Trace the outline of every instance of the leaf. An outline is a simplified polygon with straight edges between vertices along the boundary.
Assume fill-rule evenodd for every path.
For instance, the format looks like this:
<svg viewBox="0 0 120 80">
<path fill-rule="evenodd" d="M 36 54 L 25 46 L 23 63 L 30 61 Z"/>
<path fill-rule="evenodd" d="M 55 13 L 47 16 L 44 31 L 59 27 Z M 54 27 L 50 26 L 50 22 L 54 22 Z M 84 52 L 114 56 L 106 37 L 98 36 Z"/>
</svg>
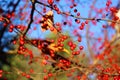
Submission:
<svg viewBox="0 0 120 80">
<path fill-rule="evenodd" d="M 56 47 L 54 43 L 51 44 L 47 47 L 55 51 L 56 52 L 62 52 L 62 51 L 68 54 L 70 54 L 70 52 L 66 49 L 62 47 Z M 62 50 L 60 49 L 63 48 Z"/>
<path fill-rule="evenodd" d="M 53 16 L 53 11 L 49 10 L 51 11 L 48 11 L 46 15 L 49 16 Z"/>
<path fill-rule="evenodd" d="M 31 0 L 33 4 L 35 1 L 35 0 Z"/>
<path fill-rule="evenodd" d="M 41 24 L 41 29 L 43 32 L 49 29 L 51 31 L 56 34 L 57 32 L 57 31 L 53 24 L 54 24 L 53 17 L 53 11 L 48 11 L 46 15 L 42 17 Z"/>
</svg>

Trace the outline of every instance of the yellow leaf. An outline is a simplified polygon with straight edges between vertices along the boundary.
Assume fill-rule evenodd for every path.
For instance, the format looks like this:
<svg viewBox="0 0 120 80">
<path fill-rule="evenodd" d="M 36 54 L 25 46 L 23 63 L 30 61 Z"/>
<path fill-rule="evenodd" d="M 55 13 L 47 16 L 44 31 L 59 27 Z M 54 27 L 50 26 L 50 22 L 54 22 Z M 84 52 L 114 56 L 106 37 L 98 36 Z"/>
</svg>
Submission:
<svg viewBox="0 0 120 80">
<path fill-rule="evenodd" d="M 51 44 L 47 47 L 55 51 L 56 52 L 61 52 L 62 51 L 68 54 L 70 54 L 70 53 L 67 49 L 63 48 L 62 50 L 59 50 L 63 47 L 56 47 L 54 43 L 52 44 Z"/>
<path fill-rule="evenodd" d="M 53 16 L 53 11 L 49 10 L 51 11 L 48 11 L 46 15 L 49 16 Z"/>
<path fill-rule="evenodd" d="M 57 33 L 57 31 L 55 27 L 53 26 L 53 22 L 49 19 L 47 20 L 48 28 L 50 29 L 54 29 L 50 31 L 54 32 L 52 33 Z"/>
<path fill-rule="evenodd" d="M 31 0 L 33 4 L 35 1 L 35 0 Z"/>
<path fill-rule="evenodd" d="M 55 24 L 53 23 L 53 11 L 48 11 L 44 17 L 42 19 L 41 21 L 43 22 L 41 23 L 41 29 L 42 31 L 45 31 L 49 29 L 50 31 L 52 31 L 53 33 L 57 33 L 57 31 L 53 24 Z M 46 24 L 46 27 L 45 24 Z M 46 18 L 44 19 L 44 18 Z M 47 19 L 45 20 L 45 19 Z"/>
<path fill-rule="evenodd" d="M 66 49 L 65 48 L 62 50 L 68 54 L 70 54 L 70 52 Z"/>
</svg>

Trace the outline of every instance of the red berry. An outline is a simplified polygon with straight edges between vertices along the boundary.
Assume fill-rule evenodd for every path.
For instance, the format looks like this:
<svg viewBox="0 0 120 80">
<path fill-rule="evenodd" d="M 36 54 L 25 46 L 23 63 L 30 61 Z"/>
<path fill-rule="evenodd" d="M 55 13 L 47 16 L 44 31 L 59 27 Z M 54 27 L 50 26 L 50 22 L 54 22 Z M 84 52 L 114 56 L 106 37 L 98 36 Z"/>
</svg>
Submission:
<svg viewBox="0 0 120 80">
<path fill-rule="evenodd" d="M 118 16 L 114 16 L 114 20 L 118 20 L 120 18 Z"/>
<path fill-rule="evenodd" d="M 75 22 L 79 24 L 80 22 L 80 20 L 78 20 Z"/>
<path fill-rule="evenodd" d="M 33 73 L 35 71 L 32 69 L 30 69 L 30 73 Z"/>
<path fill-rule="evenodd" d="M 21 27 L 22 26 L 18 25 L 17 28 L 20 29 Z"/>
<path fill-rule="evenodd" d="M 47 0 L 47 1 L 50 5 L 53 4 L 54 1 L 52 0 Z"/>
<path fill-rule="evenodd" d="M 76 43 L 75 45 L 74 43 L 72 47 L 76 48 Z"/>
<path fill-rule="evenodd" d="M 72 50 L 76 49 L 75 48 L 71 46 L 70 49 Z"/>
<path fill-rule="evenodd" d="M 2 76 L 2 74 L 0 74 L 0 79 Z"/>
<path fill-rule="evenodd" d="M 85 23 L 81 23 L 81 26 L 85 26 Z"/>
<path fill-rule="evenodd" d="M 43 72 L 46 73 L 47 71 L 48 70 L 44 69 Z"/>
<path fill-rule="evenodd" d="M 49 73 L 48 76 L 51 77 L 52 77 L 52 73 Z"/>
<path fill-rule="evenodd" d="M 80 12 L 79 13 L 78 11 L 77 16 L 80 16 Z"/>
<path fill-rule="evenodd" d="M 38 48 L 41 49 L 43 47 L 40 45 L 38 45 Z"/>
<path fill-rule="evenodd" d="M 3 71 L 4 70 L 0 70 L 0 75 Z"/>
<path fill-rule="evenodd" d="M 46 8 L 44 6 L 43 11 L 43 13 L 46 13 Z"/>
<path fill-rule="evenodd" d="M 46 55 L 45 56 L 45 60 L 48 60 L 49 57 Z"/>
<path fill-rule="evenodd" d="M 30 74 L 29 76 L 27 73 L 26 78 L 30 78 Z"/>
<path fill-rule="evenodd" d="M 13 32 L 13 29 L 9 29 L 9 32 Z"/>
<path fill-rule="evenodd" d="M 65 45 L 61 43 L 60 46 L 61 47 L 63 47 Z"/>
<path fill-rule="evenodd" d="M 10 28 L 13 29 L 15 27 L 12 25 L 10 25 Z"/>
<path fill-rule="evenodd" d="M 109 7 L 112 2 L 111 1 L 107 1 L 106 6 Z"/>
<path fill-rule="evenodd" d="M 8 25 L 5 23 L 3 23 L 3 26 L 6 27 Z"/>
<path fill-rule="evenodd" d="M 117 11 L 118 10 L 114 7 L 111 7 L 110 10 L 111 12 L 116 13 Z"/>
<path fill-rule="evenodd" d="M 80 51 L 76 51 L 76 55 L 79 55 L 80 53 Z"/>
<path fill-rule="evenodd" d="M 7 14 L 7 18 L 11 18 L 11 15 L 9 14 Z"/>
<path fill-rule="evenodd" d="M 22 73 L 22 76 L 26 76 L 26 73 Z"/>
<path fill-rule="evenodd" d="M 85 24 L 88 24 L 88 20 L 87 21 L 86 19 Z"/>
<path fill-rule="evenodd" d="M 48 80 L 48 76 L 44 76 L 44 80 Z"/>
<path fill-rule="evenodd" d="M 72 41 L 69 41 L 68 44 L 70 46 L 74 45 L 73 44 Z"/>
<path fill-rule="evenodd" d="M 45 65 L 48 63 L 46 62 L 48 61 L 44 60 L 41 62 Z"/>
<path fill-rule="evenodd" d="M 77 79 L 80 80 L 80 76 L 77 76 Z"/>
<path fill-rule="evenodd" d="M 70 6 L 70 8 L 73 8 L 73 6 Z"/>
<path fill-rule="evenodd" d="M 67 39 L 68 37 L 67 36 L 63 36 L 63 39 Z"/>
<path fill-rule="evenodd" d="M 85 47 L 81 46 L 79 48 L 80 50 L 84 50 L 82 49 Z"/>
<path fill-rule="evenodd" d="M 53 57 L 56 55 L 53 53 L 51 53 L 50 56 Z"/>
<path fill-rule="evenodd" d="M 54 31 L 54 28 L 52 27 L 50 27 L 50 31 Z"/>
<path fill-rule="evenodd" d="M 2 19 L 4 18 L 0 17 L 0 21 L 4 20 Z"/>
<path fill-rule="evenodd" d="M 75 51 L 71 53 L 74 55 L 77 53 Z"/>
<path fill-rule="evenodd" d="M 20 45 L 24 45 L 24 41 L 21 40 L 20 43 Z"/>
<path fill-rule="evenodd" d="M 105 28 L 108 26 L 104 25 L 101 27 Z"/>
<path fill-rule="evenodd" d="M 79 29 L 82 30 L 84 29 L 84 26 L 80 26 Z"/>
<path fill-rule="evenodd" d="M 81 37 L 78 37 L 78 42 L 81 42 Z"/>
<path fill-rule="evenodd" d="M 16 44 L 16 40 L 15 41 L 14 39 L 13 44 Z"/>
<path fill-rule="evenodd" d="M 74 3 L 73 6 L 76 7 L 77 5 L 78 4 Z"/>
<path fill-rule="evenodd" d="M 75 14 L 77 11 L 77 9 L 74 9 Z"/>
</svg>

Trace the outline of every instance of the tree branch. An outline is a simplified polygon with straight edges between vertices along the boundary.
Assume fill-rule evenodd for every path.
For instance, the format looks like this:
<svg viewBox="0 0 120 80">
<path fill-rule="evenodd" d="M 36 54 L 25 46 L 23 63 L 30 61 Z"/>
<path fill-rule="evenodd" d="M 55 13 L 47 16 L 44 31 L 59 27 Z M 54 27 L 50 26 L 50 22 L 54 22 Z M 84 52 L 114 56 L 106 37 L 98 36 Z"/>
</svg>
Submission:
<svg viewBox="0 0 120 80">
<path fill-rule="evenodd" d="M 24 34 L 22 35 L 25 36 L 30 28 L 33 21 L 33 18 L 35 7 L 36 0 L 32 0 L 31 3 L 32 1 L 32 8 L 30 16 L 30 21 L 26 30 Z"/>
<path fill-rule="evenodd" d="M 76 16 L 72 14 L 64 12 L 62 12 L 59 14 L 70 16 L 74 18 L 85 20 L 94 20 L 99 21 L 97 20 L 102 21 L 112 22 L 115 23 L 120 24 L 120 22 L 108 19 L 104 18 L 87 18 L 79 16 Z M 52 9 L 52 10 L 56 11 L 53 7 L 44 3 L 37 1 L 35 2 L 41 5 L 45 6 Z"/>
</svg>

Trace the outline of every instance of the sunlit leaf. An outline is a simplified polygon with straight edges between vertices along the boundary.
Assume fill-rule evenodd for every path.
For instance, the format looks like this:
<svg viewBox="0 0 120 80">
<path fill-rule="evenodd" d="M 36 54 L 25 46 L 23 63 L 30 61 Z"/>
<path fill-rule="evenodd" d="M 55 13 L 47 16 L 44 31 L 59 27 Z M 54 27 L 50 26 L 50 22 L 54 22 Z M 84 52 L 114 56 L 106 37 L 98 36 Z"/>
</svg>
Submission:
<svg viewBox="0 0 120 80">
<path fill-rule="evenodd" d="M 70 54 L 70 52 L 66 49 L 62 47 L 56 47 L 54 43 L 52 44 L 51 45 L 50 43 L 49 48 L 55 51 L 56 52 L 61 52 L 62 51 L 68 54 Z M 64 49 L 61 49 L 62 48 Z"/>
<path fill-rule="evenodd" d="M 48 11 L 46 15 L 42 17 L 41 22 L 41 29 L 43 32 L 49 29 L 51 31 L 54 33 L 57 33 L 57 31 L 54 25 L 52 24 L 54 24 L 53 17 L 53 11 Z"/>
</svg>

